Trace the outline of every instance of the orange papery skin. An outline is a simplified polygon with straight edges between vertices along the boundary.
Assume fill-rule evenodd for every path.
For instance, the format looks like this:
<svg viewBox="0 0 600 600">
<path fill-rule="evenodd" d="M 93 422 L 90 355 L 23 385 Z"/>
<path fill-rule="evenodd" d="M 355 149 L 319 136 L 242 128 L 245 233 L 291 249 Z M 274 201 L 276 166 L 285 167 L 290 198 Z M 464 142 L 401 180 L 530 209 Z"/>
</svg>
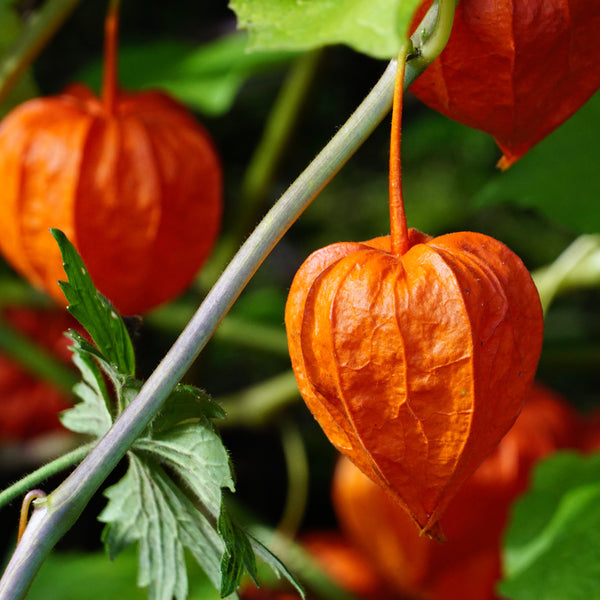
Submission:
<svg viewBox="0 0 600 600">
<path fill-rule="evenodd" d="M 547 388 L 534 384 L 517 422 L 496 448 L 468 480 L 449 504 L 441 522 L 448 539 L 443 544 L 420 535 L 407 515 L 376 485 L 344 457 L 337 465 L 332 487 L 334 505 L 341 527 L 361 551 L 369 557 L 384 579 L 401 594 L 426 600 L 490 600 L 498 598 L 494 590 L 501 575 L 501 543 L 513 502 L 528 486 L 533 466 L 543 457 L 558 449 L 575 446 L 581 425 L 580 418 L 567 402 Z"/>
<path fill-rule="evenodd" d="M 519 258 L 501 242 L 479 233 L 463 232 L 432 238 L 410 229 L 408 251 L 400 257 L 390 253 L 390 238 L 384 237 L 362 243 L 337 243 L 316 251 L 303 264 L 293 280 L 286 307 L 285 319 L 291 360 L 301 394 L 331 442 L 406 510 L 423 532 L 440 537 L 438 521 L 452 497 L 509 430 L 518 415 L 532 382 L 541 350 L 543 321 L 539 297 L 530 275 Z"/>
<path fill-rule="evenodd" d="M 56 280 L 66 280 L 57 245 L 48 230 L 52 227 L 62 230 L 79 251 L 96 286 L 124 314 L 143 313 L 177 295 L 187 287 L 209 254 L 219 229 L 222 209 L 222 178 L 220 162 L 213 143 L 207 132 L 184 107 L 161 92 L 117 93 L 113 112 L 108 112 L 101 101 L 84 86 L 74 85 L 58 96 L 31 100 L 14 109 L 0 124 L 0 249 L 10 264 L 35 286 L 64 304 L 65 300 Z"/>
<path fill-rule="evenodd" d="M 596 0 L 463 0 L 457 4 L 452 32 L 448 43 L 439 58 L 433 62 L 411 87 L 411 91 L 430 107 L 460 122 L 493 135 L 504 154 L 498 166 L 507 168 L 578 110 L 600 88 L 600 44 L 597 39 L 600 28 L 600 3 Z M 431 2 L 427 1 L 417 13 L 414 22 L 416 27 Z"/>
<path fill-rule="evenodd" d="M 58 419 L 58 413 L 72 405 L 72 400 L 62 391 L 52 384 L 41 380 L 26 371 L 7 355 L 0 353 L 0 444 L 27 440 L 36 436 L 56 430 L 64 430 Z M 72 354 L 68 347 L 71 342 L 63 333 L 68 329 L 80 329 L 76 322 L 65 309 L 49 308 L 4 307 L 0 312 L 3 319 L 20 333 L 31 340 L 65 364 L 69 364 Z"/>
</svg>

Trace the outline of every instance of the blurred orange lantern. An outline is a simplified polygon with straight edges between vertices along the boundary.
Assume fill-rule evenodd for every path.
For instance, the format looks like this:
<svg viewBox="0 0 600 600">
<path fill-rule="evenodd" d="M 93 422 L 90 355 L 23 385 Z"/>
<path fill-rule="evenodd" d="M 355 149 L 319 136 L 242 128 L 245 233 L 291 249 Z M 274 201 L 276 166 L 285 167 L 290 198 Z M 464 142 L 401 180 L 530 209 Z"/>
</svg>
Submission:
<svg viewBox="0 0 600 600">
<path fill-rule="evenodd" d="M 69 407 L 71 403 L 69 398 L 52 384 L 40 380 L 25 371 L 7 356 L 0 354 L 0 439 L 2 443 L 14 441 L 23 441 L 37 435 L 62 428 L 57 415 L 61 411 Z M 66 364 L 70 362 L 71 351 L 67 349 L 70 342 L 63 334 L 68 328 L 75 328 L 75 321 L 66 311 L 55 309 L 31 309 L 19 307 L 2 309 L 2 318 L 17 330 L 34 341 Z"/>
<path fill-rule="evenodd" d="M 532 468 L 537 461 L 556 449 L 576 446 L 581 426 L 580 418 L 567 403 L 548 389 L 535 384 L 515 424 L 494 451 L 468 480 L 450 503 L 441 521 L 448 540 L 440 543 L 419 535 L 407 515 L 349 461 L 343 457 L 337 467 L 333 484 L 333 501 L 341 526 L 381 573 L 399 592 L 427 600 L 491 600 L 496 598 L 494 587 L 501 574 L 500 549 L 501 537 L 506 525 L 511 504 L 527 487 Z"/>
<path fill-rule="evenodd" d="M 52 227 L 61 229 L 79 250 L 98 289 L 124 314 L 141 313 L 175 296 L 188 286 L 211 249 L 220 224 L 222 187 L 220 163 L 210 136 L 185 108 L 161 92 L 126 93 L 116 90 L 116 14 L 110 12 L 106 22 L 105 76 L 102 100 L 80 84 L 71 87 L 59 96 L 31 100 L 14 109 L 0 124 L 0 249 L 8 261 L 35 286 L 44 290 L 64 304 L 64 298 L 56 282 L 65 277 L 58 248 L 48 230 Z"/>
</svg>

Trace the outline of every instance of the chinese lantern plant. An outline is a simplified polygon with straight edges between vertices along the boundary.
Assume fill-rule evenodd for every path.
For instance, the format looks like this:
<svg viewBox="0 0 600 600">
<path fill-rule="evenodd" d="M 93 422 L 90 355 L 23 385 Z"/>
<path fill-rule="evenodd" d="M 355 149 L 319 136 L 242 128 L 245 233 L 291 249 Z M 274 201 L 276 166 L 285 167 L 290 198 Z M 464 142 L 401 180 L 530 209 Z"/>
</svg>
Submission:
<svg viewBox="0 0 600 600">
<path fill-rule="evenodd" d="M 407 227 L 400 186 L 399 143 L 403 75 L 400 67 L 396 85 L 390 159 L 390 199 L 391 235 L 360 243 L 337 243 L 314 252 L 303 264 L 293 280 L 286 307 L 285 318 L 291 359 L 301 394 L 332 443 L 406 510 L 422 531 L 440 537 L 438 521 L 453 496 L 509 430 L 519 413 L 534 376 L 541 349 L 543 322 L 540 301 L 532 279 L 520 259 L 501 242 L 479 233 L 463 232 L 432 238 Z"/>
<path fill-rule="evenodd" d="M 221 167 L 213 142 L 205 130 L 185 108 L 161 92 L 126 93 L 118 89 L 116 71 L 117 3 L 113 1 L 106 22 L 103 90 L 100 99 L 83 85 L 73 85 L 57 96 L 31 100 L 17 107 L 0 123 L 0 177 L 3 183 L 0 195 L 0 249 L 8 261 L 34 285 L 64 303 L 57 281 L 65 278 L 59 252 L 48 228 L 60 228 L 78 248 L 99 290 L 112 301 L 122 314 L 142 313 L 184 291 L 209 254 L 219 228 L 222 199 Z"/>
<path fill-rule="evenodd" d="M 72 403 L 71 399 L 57 386 L 42 380 L 27 372 L 8 356 L 0 352 L 0 444 L 13 441 L 23 441 L 38 435 L 61 429 L 58 414 L 69 407 Z M 12 306 L 3 308 L 0 312 L 0 317 L 12 327 L 47 351 L 63 364 L 67 365 L 71 357 L 67 338 L 63 335 L 65 330 L 75 326 L 75 322 L 66 311 L 57 309 L 39 309 Z"/>
<path fill-rule="evenodd" d="M 494 590 L 502 574 L 501 555 L 502 541 L 512 504 L 528 487 L 534 466 L 543 458 L 560 449 L 571 448 L 578 444 L 582 423 L 580 417 L 568 403 L 555 393 L 535 383 L 514 426 L 464 485 L 450 503 L 440 522 L 449 539 L 443 545 L 419 535 L 407 515 L 376 485 L 344 458 L 337 465 L 332 487 L 333 502 L 340 525 L 349 537 L 369 558 L 385 579 L 399 593 L 430 600 L 491 600 L 498 597 Z"/>
<path fill-rule="evenodd" d="M 236 598 L 235 592 L 245 571 L 257 582 L 255 553 L 300 591 L 298 584 L 281 563 L 255 539 L 249 536 L 232 520 L 224 503 L 224 489 L 234 491 L 231 461 L 213 421 L 226 417 L 223 409 L 204 392 L 192 386 L 177 384 L 169 393 L 160 410 L 132 441 L 127 453 L 128 468 L 125 477 L 104 491 L 109 502 L 97 519 L 106 525 L 101 538 L 112 560 L 128 545 L 139 543 L 139 587 L 147 587 L 150 598 L 186 598 L 188 589 L 187 566 L 183 558 L 186 551 L 197 561 L 222 597 Z M 65 465 L 94 453 L 102 441 L 119 427 L 111 427 L 131 407 L 143 383 L 135 378 L 135 356 L 132 342 L 124 322 L 107 299 L 97 291 L 81 258 L 74 247 L 60 231 L 52 230 L 61 252 L 68 281 L 61 281 L 69 311 L 86 330 L 88 338 L 73 330 L 68 331 L 74 362 L 81 374 L 81 380 L 72 388 L 78 401 L 59 417 L 65 428 L 94 439 L 94 450 L 86 444 L 40 469 L 0 493 L 0 507 Z M 52 521 L 70 494 L 63 484 L 49 494 L 37 494 L 36 508 Z M 87 481 L 90 473 L 83 466 L 78 475 Z M 5 590 L 0 585 L 0 596 Z"/>
<path fill-rule="evenodd" d="M 595 0 L 562 0 L 551 2 L 543 0 L 464 0 L 457 4 L 452 34 L 444 51 L 413 85 L 410 90 L 432 108 L 471 127 L 483 130 L 493 135 L 504 154 L 498 165 L 506 169 L 578 110 L 600 88 L 600 46 L 596 37 L 600 26 L 600 4 Z M 416 23 L 424 13 L 430 2 L 425 2 L 415 16 Z"/>
</svg>

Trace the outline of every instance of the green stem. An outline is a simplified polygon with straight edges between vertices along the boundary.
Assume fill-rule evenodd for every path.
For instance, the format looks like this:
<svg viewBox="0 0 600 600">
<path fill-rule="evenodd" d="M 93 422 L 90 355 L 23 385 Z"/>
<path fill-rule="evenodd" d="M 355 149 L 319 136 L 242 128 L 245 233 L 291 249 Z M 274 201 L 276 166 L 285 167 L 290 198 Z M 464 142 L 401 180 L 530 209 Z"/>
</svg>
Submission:
<svg viewBox="0 0 600 600">
<path fill-rule="evenodd" d="M 5 56 L 0 66 L 0 103 L 5 99 L 19 79 L 21 75 L 29 66 L 75 7 L 81 0 L 46 0 L 41 9 L 30 18 L 19 38 Z"/>
<path fill-rule="evenodd" d="M 227 315 L 214 333 L 213 339 L 254 350 L 287 356 L 288 350 L 286 334 L 280 327 L 258 323 L 237 316 Z M 146 320 L 151 326 L 171 332 L 180 332 L 185 326 L 195 311 L 192 307 L 182 303 L 177 303 L 168 305 L 152 314 Z"/>
<path fill-rule="evenodd" d="M 280 413 L 283 408 L 297 401 L 300 397 L 294 374 L 291 370 L 274 377 L 229 396 L 217 399 L 227 414 L 227 419 L 219 426 L 226 427 L 245 426 L 243 427 L 260 427 L 270 422 L 276 414 Z"/>
<path fill-rule="evenodd" d="M 537 288 L 545 315 L 556 295 L 574 289 L 590 287 L 596 287 L 600 282 L 600 235 L 582 235 L 566 248 L 554 262 L 547 266 L 539 269 L 531 274 Z"/>
<path fill-rule="evenodd" d="M 458 0 L 438 0 L 437 5 L 437 11 L 435 17 L 436 21 L 434 27 L 423 27 L 423 23 L 419 26 L 411 38 L 418 55 L 412 62 L 415 68 L 420 68 L 423 63 L 425 68 L 435 60 L 441 53 L 445 47 L 449 39 L 453 24 L 455 10 Z"/>
<path fill-rule="evenodd" d="M 0 318 L 0 349 L 4 354 L 12 359 L 29 372 L 35 376 L 52 383 L 69 395 L 72 393 L 72 388 L 79 380 L 75 373 L 51 354 L 14 329 Z"/>
<path fill-rule="evenodd" d="M 175 343 L 146 382 L 136 397 L 84 460 L 33 514 L 27 528 L 0 581 L 0 600 L 20 600 L 26 595 L 29 585 L 50 550 L 77 519 L 93 495 L 158 411 L 167 397 L 197 357 L 250 279 L 279 240 L 382 120 L 390 110 L 397 64 L 393 59 L 373 89 L 344 125 L 272 208 L 236 254 Z M 405 75 L 405 90 L 425 68 L 421 61 L 419 69 L 408 63 Z M 425 19 L 431 19 L 431 9 Z"/>
<path fill-rule="evenodd" d="M 46 296 L 34 289 L 22 280 L 15 277 L 7 277 L 0 279 L 0 287 L 2 290 L 2 296 L 0 299 L 0 310 L 4 307 L 17 305 L 21 306 L 46 307 L 53 305 Z"/>
<path fill-rule="evenodd" d="M 278 168 L 311 86 L 323 51 L 318 49 L 306 53 L 297 60 L 285 81 L 270 112 L 260 140 L 252 156 L 241 185 L 239 207 L 237 211 L 232 231 L 226 233 L 216 249 L 214 258 L 201 270 L 200 281 L 207 288 L 213 284 L 258 219 L 269 191 L 274 176 Z"/>
<path fill-rule="evenodd" d="M 64 470 L 69 467 L 82 461 L 94 445 L 90 443 L 77 448 L 66 454 L 44 465 L 4 490 L 0 494 L 0 508 L 1 508 L 16 498 L 24 494 L 43 481 L 51 476 Z"/>
<path fill-rule="evenodd" d="M 274 176 L 299 117 L 314 78 L 322 53 L 322 48 L 307 53 L 298 59 L 286 80 L 269 115 L 262 137 L 252 157 L 244 177 L 241 188 L 242 212 L 238 221 L 244 229 L 257 218 L 270 187 Z M 240 244 L 247 235 L 248 231 L 239 231 L 238 239 Z"/>
<path fill-rule="evenodd" d="M 309 472 L 308 459 L 304 443 L 298 426 L 290 420 L 283 422 L 281 436 L 286 465 L 288 483 L 285 508 L 277 529 L 279 533 L 290 539 L 294 539 L 301 525 L 304 516 L 308 498 L 309 482 Z"/>
</svg>

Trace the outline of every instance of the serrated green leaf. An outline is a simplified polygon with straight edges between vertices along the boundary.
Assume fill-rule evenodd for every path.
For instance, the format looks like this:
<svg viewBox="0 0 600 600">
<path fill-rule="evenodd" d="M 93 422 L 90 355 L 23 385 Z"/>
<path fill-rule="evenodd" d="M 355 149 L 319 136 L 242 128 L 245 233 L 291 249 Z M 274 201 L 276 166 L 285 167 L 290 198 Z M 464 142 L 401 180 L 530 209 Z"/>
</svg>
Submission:
<svg viewBox="0 0 600 600">
<path fill-rule="evenodd" d="M 531 489 L 515 506 L 512 520 L 507 533 L 505 555 L 505 579 L 500 586 L 500 592 L 513 600 L 592 600 L 600 598 L 600 539 L 597 534 L 600 529 L 600 454 L 587 457 L 565 452 L 557 455 L 540 464 L 536 471 Z"/>
<path fill-rule="evenodd" d="M 306 598 L 303 588 L 294 576 L 280 560 L 264 545 L 256 537 L 249 535 L 250 542 L 255 555 L 271 568 L 274 573 L 279 577 L 283 576 L 296 590 L 302 599 Z"/>
<path fill-rule="evenodd" d="M 226 415 L 222 407 L 211 399 L 207 393 L 193 386 L 178 384 L 175 389 L 169 396 L 165 402 L 160 412 L 153 421 L 151 427 L 154 432 L 165 431 L 182 422 L 190 420 L 207 419 L 224 419 Z"/>
<path fill-rule="evenodd" d="M 305 50 L 330 44 L 344 44 L 376 58 L 391 58 L 397 56 L 401 46 L 407 35 L 412 16 L 422 0 L 312 0 L 308 2 L 297 2 L 293 0 L 231 0 L 230 6 L 236 14 L 240 28 L 247 28 L 250 34 L 249 48 L 255 50 Z"/>
<path fill-rule="evenodd" d="M 79 433 L 91 435 L 97 438 L 101 438 L 112 425 L 112 418 L 110 412 L 110 396 L 98 365 L 89 354 L 75 350 L 72 359 L 82 375 L 82 381 L 74 386 L 73 391 L 81 400 L 72 407 L 62 412 L 59 416 L 62 423 L 67 429 Z"/>
<path fill-rule="evenodd" d="M 238 587 L 244 572 L 248 573 L 258 587 L 256 560 L 249 536 L 230 518 L 224 503 L 222 505 L 218 521 L 218 531 L 224 541 L 225 547 L 221 562 L 221 596 L 227 596 L 233 593 Z"/>
<path fill-rule="evenodd" d="M 108 362 L 99 349 L 77 332 L 73 330 L 69 330 L 67 334 L 74 342 L 72 348 L 75 353 L 86 354 L 95 360 L 98 365 L 111 381 L 116 391 L 119 392 L 127 378 L 118 370 L 114 364 Z"/>
<path fill-rule="evenodd" d="M 202 567 L 215 587 L 220 585 L 220 558 L 223 551 L 223 544 L 216 531 L 206 518 L 179 490 L 156 463 L 141 459 L 130 453 L 130 465 L 124 479 L 104 492 L 110 502 L 98 518 L 107 524 L 103 532 L 103 538 L 110 557 L 114 558 L 124 547 L 136 541 L 139 545 L 139 564 L 138 585 L 148 588 L 149 600 L 183 600 L 187 597 L 188 585 L 183 548 L 188 548 Z"/>
<path fill-rule="evenodd" d="M 296 57 L 298 53 L 288 52 L 246 52 L 247 34 L 235 33 L 201 46 L 196 46 L 172 39 L 164 39 L 133 46 L 123 45 L 119 50 L 119 78 L 124 87 L 131 90 L 139 90 L 155 88 L 162 89 L 197 111 L 212 116 L 222 115 L 230 109 L 241 86 L 251 77 L 259 73 L 279 67 Z M 77 79 L 82 80 L 96 90 L 100 89 L 102 74 L 102 63 L 97 61 L 78 74 Z"/>
<path fill-rule="evenodd" d="M 64 269 L 69 281 L 59 283 L 69 304 L 68 308 L 72 315 L 77 319 L 90 335 L 104 358 L 116 367 L 119 372 L 125 375 L 133 376 L 135 372 L 135 359 L 132 342 L 122 319 L 107 299 L 97 291 L 81 258 L 74 247 L 62 232 L 56 229 L 51 230 L 59 246 L 62 256 Z"/>
<path fill-rule="evenodd" d="M 229 457 L 220 437 L 209 422 L 205 419 L 198 422 L 191 422 L 179 424 L 166 431 L 154 432 L 151 437 L 142 437 L 135 442 L 133 449 L 151 456 L 174 472 L 186 488 L 205 505 L 208 510 L 216 519 L 220 511 L 222 499 L 221 488 L 227 488 L 233 491 L 234 487 L 229 461 Z"/>
</svg>

